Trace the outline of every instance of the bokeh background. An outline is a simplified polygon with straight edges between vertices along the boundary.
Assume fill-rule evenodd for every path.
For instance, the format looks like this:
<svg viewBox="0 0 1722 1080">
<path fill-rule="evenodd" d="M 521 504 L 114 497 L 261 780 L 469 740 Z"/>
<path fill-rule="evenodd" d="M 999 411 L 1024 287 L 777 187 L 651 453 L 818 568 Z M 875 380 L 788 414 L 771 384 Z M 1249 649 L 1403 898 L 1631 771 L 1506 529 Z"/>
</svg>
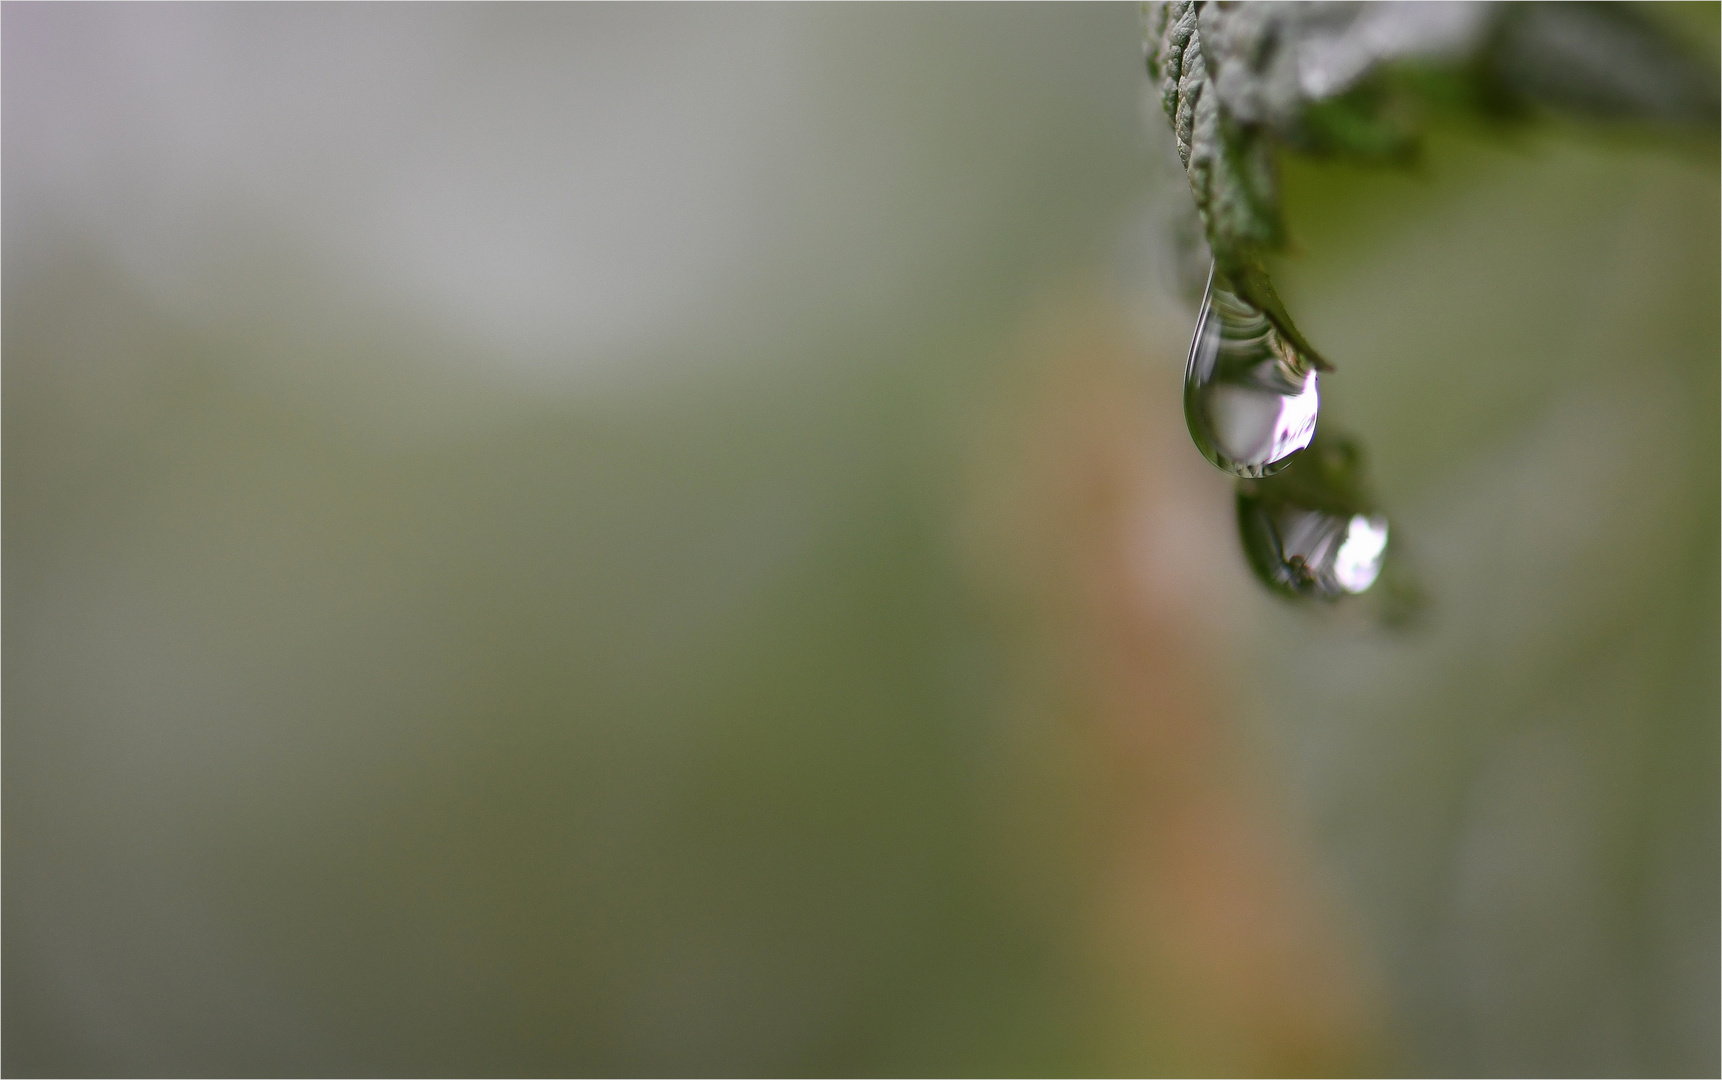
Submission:
<svg viewBox="0 0 1722 1080">
<path fill-rule="evenodd" d="M 1719 1067 L 1719 189 L 1716 145 L 1547 121 L 1504 132 L 1447 122 L 1408 172 L 1285 162 L 1292 250 L 1278 279 L 1303 328 L 1334 362 L 1325 417 L 1365 440 L 1377 491 L 1432 602 L 1419 625 L 1389 633 L 1358 606 L 1291 608 L 1251 582 L 1232 531 L 1230 486 L 1188 444 L 1177 389 L 1192 322 L 1189 197 L 1144 72 L 1135 6 L 6 5 L 0 11 L 4 175 L 4 1055 L 8 1075 L 1159 1074 L 1715 1075 Z M 1718 13 L 1709 5 L 1657 12 L 1715 62 Z"/>
</svg>

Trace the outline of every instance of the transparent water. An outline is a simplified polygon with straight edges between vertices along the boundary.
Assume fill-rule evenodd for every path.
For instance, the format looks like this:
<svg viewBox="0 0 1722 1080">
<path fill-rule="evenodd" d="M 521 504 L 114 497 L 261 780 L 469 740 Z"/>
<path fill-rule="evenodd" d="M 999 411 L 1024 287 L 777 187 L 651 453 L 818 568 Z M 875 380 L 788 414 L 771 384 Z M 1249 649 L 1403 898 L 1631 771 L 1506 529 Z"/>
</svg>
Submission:
<svg viewBox="0 0 1722 1080">
<path fill-rule="evenodd" d="M 1218 468 L 1244 478 L 1268 477 L 1286 466 L 1314 438 L 1319 408 L 1318 374 L 1315 365 L 1281 336 L 1261 311 L 1232 292 L 1218 270 L 1211 270 L 1187 365 L 1184 389 L 1185 415 L 1192 438 L 1203 455 Z"/>
<path fill-rule="evenodd" d="M 1289 468 L 1273 478 L 1239 484 L 1236 506 L 1239 531 L 1248 562 L 1256 576 L 1272 590 L 1291 597 L 1333 599 L 1368 591 L 1380 577 L 1388 549 L 1390 523 L 1370 506 L 1361 483 L 1361 454 L 1350 440 L 1330 439 L 1316 445 Z"/>
</svg>

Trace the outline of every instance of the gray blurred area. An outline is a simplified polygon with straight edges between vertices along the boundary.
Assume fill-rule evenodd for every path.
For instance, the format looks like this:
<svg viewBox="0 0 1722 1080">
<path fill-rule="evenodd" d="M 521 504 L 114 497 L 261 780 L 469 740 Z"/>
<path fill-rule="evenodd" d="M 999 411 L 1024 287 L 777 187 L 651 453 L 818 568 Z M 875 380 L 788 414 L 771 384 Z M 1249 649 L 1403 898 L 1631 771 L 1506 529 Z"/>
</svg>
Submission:
<svg viewBox="0 0 1722 1080">
<path fill-rule="evenodd" d="M 1189 195 L 1145 75 L 1134 5 L 6 5 L 0 6 L 4 393 L 4 1071 L 9 1075 L 1121 1075 L 1170 1074 L 1716 1075 L 1719 1062 L 1719 554 L 1719 184 L 1716 146 L 1550 122 L 1504 135 L 1455 123 L 1434 132 L 1420 168 L 1394 173 L 1288 159 L 1283 179 L 1294 248 L 1274 277 L 1304 331 L 1334 363 L 1323 416 L 1364 440 L 1379 497 L 1432 602 L 1420 626 L 1383 631 L 1357 606 L 1291 608 L 1250 580 L 1233 531 L 1230 485 L 1189 444 L 1177 391 L 1190 332 Z M 1715 56 L 1714 5 L 1667 14 Z"/>
</svg>

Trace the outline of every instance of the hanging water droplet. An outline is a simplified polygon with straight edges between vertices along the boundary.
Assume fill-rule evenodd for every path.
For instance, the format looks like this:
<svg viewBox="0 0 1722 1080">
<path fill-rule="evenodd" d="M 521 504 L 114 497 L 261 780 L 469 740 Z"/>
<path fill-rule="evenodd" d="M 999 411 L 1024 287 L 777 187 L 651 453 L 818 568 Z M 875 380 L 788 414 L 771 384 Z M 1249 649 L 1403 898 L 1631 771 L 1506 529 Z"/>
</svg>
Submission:
<svg viewBox="0 0 1722 1080">
<path fill-rule="evenodd" d="M 1190 432 L 1201 453 L 1218 468 L 1245 478 L 1266 477 L 1285 467 L 1314 437 L 1319 407 L 1316 364 L 1285 340 L 1261 311 L 1231 291 L 1218 270 L 1211 270 L 1187 365 L 1184 389 L 1185 414 Z"/>
<path fill-rule="evenodd" d="M 1282 507 L 1276 513 L 1240 492 L 1238 510 L 1247 555 L 1258 576 L 1279 592 L 1298 597 L 1335 598 L 1368 590 L 1379 576 L 1388 540 L 1388 524 L 1384 516 L 1356 514 L 1346 518 L 1324 512 Z"/>
<path fill-rule="evenodd" d="M 1333 599 L 1369 590 L 1381 574 L 1389 539 L 1388 519 L 1373 510 L 1361 482 L 1361 453 L 1353 442 L 1340 437 L 1317 442 L 1293 465 L 1271 479 L 1239 484 L 1236 506 L 1240 535 L 1247 558 L 1255 575 L 1273 590 L 1292 597 Z"/>
</svg>

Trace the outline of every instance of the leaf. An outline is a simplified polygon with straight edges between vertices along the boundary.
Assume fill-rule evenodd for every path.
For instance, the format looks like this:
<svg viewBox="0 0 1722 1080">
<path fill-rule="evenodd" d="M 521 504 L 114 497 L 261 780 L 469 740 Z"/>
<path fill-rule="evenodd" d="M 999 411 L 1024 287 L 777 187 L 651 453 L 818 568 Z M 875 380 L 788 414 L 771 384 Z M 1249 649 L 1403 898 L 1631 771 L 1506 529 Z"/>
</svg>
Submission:
<svg viewBox="0 0 1722 1080">
<path fill-rule="evenodd" d="M 1321 368 L 1329 367 L 1298 331 L 1274 289 L 1264 259 L 1285 243 L 1274 161 L 1281 149 L 1400 164 L 1414 157 L 1428 114 L 1456 110 L 1491 118 L 1528 116 L 1537 108 L 1554 108 L 1590 117 L 1717 129 L 1717 74 L 1651 21 L 1624 5 L 1593 3 L 1286 3 L 1174 1 L 1144 4 L 1147 68 L 1157 84 L 1217 267 L 1237 293 L 1262 310 L 1282 335 Z"/>
</svg>

